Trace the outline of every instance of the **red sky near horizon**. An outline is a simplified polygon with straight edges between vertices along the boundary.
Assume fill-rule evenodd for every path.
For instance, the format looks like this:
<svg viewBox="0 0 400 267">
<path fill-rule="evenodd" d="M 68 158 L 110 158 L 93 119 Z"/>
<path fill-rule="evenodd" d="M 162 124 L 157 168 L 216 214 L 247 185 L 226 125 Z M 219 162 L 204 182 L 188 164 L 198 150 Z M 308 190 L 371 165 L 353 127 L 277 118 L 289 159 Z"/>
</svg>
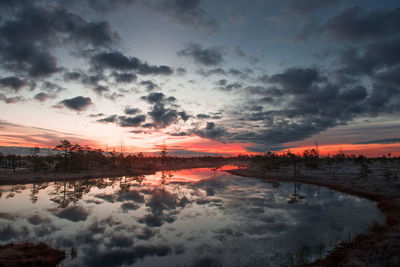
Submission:
<svg viewBox="0 0 400 267">
<path fill-rule="evenodd" d="M 62 139 L 66 139 L 75 144 L 88 145 L 93 148 L 100 148 L 107 151 L 113 150 L 120 151 L 120 146 L 107 144 L 78 135 L 57 132 L 41 128 L 29 127 L 13 124 L 4 124 L 0 129 L 0 146 L 12 147 L 16 146 L 23 147 L 32 147 L 36 146 L 40 147 L 53 148 Z M 162 143 L 141 148 L 136 146 L 130 146 L 123 143 L 125 153 L 136 153 L 143 152 L 154 153 L 160 151 L 160 147 L 164 142 L 167 148 L 170 153 L 184 156 L 185 155 L 207 154 L 207 153 L 223 155 L 232 155 L 245 154 L 252 155 L 261 153 L 251 152 L 245 149 L 250 145 L 255 145 L 246 143 L 224 143 L 196 136 L 189 136 L 169 138 L 161 139 Z M 341 151 L 347 154 L 353 154 L 357 155 L 362 154 L 368 156 L 381 156 L 389 153 L 393 156 L 400 156 L 400 143 L 390 144 L 350 144 L 343 143 L 339 144 L 319 144 L 320 155 L 324 156 L 336 154 Z M 314 145 L 307 146 L 301 145 L 293 146 L 289 149 L 292 153 L 302 153 L 304 150 L 314 148 Z M 273 152 L 286 153 L 288 149 Z"/>
</svg>

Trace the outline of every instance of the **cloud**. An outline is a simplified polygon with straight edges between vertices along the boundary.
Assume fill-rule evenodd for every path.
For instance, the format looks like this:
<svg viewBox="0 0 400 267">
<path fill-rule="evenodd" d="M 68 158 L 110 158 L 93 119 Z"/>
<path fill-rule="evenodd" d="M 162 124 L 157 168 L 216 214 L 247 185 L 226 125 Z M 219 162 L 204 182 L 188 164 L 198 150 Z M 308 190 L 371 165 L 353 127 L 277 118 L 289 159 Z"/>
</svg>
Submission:
<svg viewBox="0 0 400 267">
<path fill-rule="evenodd" d="M 207 66 L 213 66 L 221 64 L 223 61 L 223 48 L 221 47 L 217 47 L 203 48 L 200 44 L 194 43 L 190 43 L 183 49 L 177 52 L 178 55 L 184 57 L 189 57 L 193 59 L 196 63 Z"/>
<path fill-rule="evenodd" d="M 201 137 L 215 140 L 222 141 L 229 135 L 228 131 L 225 128 L 221 127 L 216 127 L 214 122 L 207 122 L 206 126 L 202 129 L 196 129 L 192 130 L 192 133 Z"/>
<path fill-rule="evenodd" d="M 216 68 L 207 70 L 201 69 L 200 69 L 196 72 L 200 75 L 206 77 L 213 75 L 226 75 L 227 73 L 224 69 L 220 68 Z"/>
<path fill-rule="evenodd" d="M 74 111 L 83 111 L 93 104 L 91 100 L 91 98 L 87 97 L 79 96 L 74 98 L 68 99 L 66 99 L 60 102 L 55 106 L 54 107 L 60 108 L 64 106 Z"/>
<path fill-rule="evenodd" d="M 135 74 L 131 73 L 120 73 L 114 72 L 112 75 L 117 83 L 130 83 L 136 80 L 137 78 L 137 76 Z"/>
<path fill-rule="evenodd" d="M 367 44 L 365 48 L 363 49 L 353 47 L 340 51 L 338 55 L 342 66 L 339 70 L 339 72 L 345 75 L 372 75 L 381 69 L 394 67 L 400 63 L 400 35 L 397 35 L 392 38 L 388 38 Z"/>
<path fill-rule="evenodd" d="M 139 205 L 135 203 L 128 202 L 126 203 L 121 204 L 121 207 L 122 211 L 126 213 L 127 212 L 131 210 L 135 210 L 139 208 L 140 207 Z"/>
<path fill-rule="evenodd" d="M 34 225 L 45 224 L 49 224 L 53 221 L 52 220 L 48 218 L 44 218 L 37 214 L 36 214 L 34 215 L 33 215 L 27 218 L 27 219 L 30 223 Z"/>
<path fill-rule="evenodd" d="M 10 89 L 13 91 L 17 92 L 23 87 L 27 85 L 27 82 L 17 77 L 8 77 L 0 79 L 0 88 L 3 89 L 3 88 Z"/>
<path fill-rule="evenodd" d="M 133 108 L 128 106 L 126 108 L 125 106 L 124 113 L 128 115 L 133 115 L 141 112 L 141 110 L 137 108 Z"/>
<path fill-rule="evenodd" d="M 66 88 L 64 88 L 59 85 L 48 81 L 44 81 L 41 85 L 40 88 L 44 91 L 48 92 L 49 93 L 59 93 L 66 90 Z"/>
<path fill-rule="evenodd" d="M 173 73 L 172 68 L 163 65 L 161 66 L 152 66 L 142 62 L 142 61 L 135 57 L 128 57 L 117 51 L 112 52 L 104 52 L 96 54 L 91 58 L 91 62 L 94 68 L 100 70 L 104 69 L 119 70 L 123 71 L 130 70 L 136 71 L 137 73 L 145 75 L 147 74 L 164 75 L 169 75 Z"/>
<path fill-rule="evenodd" d="M 201 2 L 200 0 L 127 0 L 88 0 L 88 2 L 93 9 L 100 12 L 106 12 L 134 4 L 136 4 L 136 8 L 143 6 L 154 12 L 156 12 L 184 26 L 188 26 L 198 30 L 204 30 L 213 33 L 218 29 L 218 22 L 200 6 Z"/>
<path fill-rule="evenodd" d="M 97 122 L 104 123 L 112 123 L 117 121 L 117 115 L 113 115 L 100 119 L 98 119 Z"/>
<path fill-rule="evenodd" d="M 144 197 L 140 192 L 132 190 L 133 191 L 121 192 L 116 199 L 118 201 L 124 201 L 128 200 L 129 201 L 133 201 L 139 203 L 144 203 Z"/>
<path fill-rule="evenodd" d="M 200 6 L 201 0 L 184 0 L 186 1 L 178 0 L 149 0 L 145 2 L 146 6 L 151 9 L 165 15 L 170 18 L 185 26 L 189 26 L 196 29 L 205 30 L 212 33 L 218 29 L 218 22 L 208 13 L 202 8 Z"/>
<path fill-rule="evenodd" d="M 158 128 L 164 128 L 175 122 L 180 119 L 186 121 L 190 116 L 184 111 L 179 111 L 175 108 L 179 107 L 175 104 L 176 98 L 172 96 L 166 97 L 163 93 L 153 92 L 146 96 L 142 96 L 141 99 L 153 105 L 151 110 L 147 114 L 152 118 L 153 122 L 152 125 Z"/>
<path fill-rule="evenodd" d="M 242 84 L 238 82 L 231 83 L 227 84 L 227 80 L 225 79 L 223 79 L 218 81 L 218 85 L 221 85 L 215 89 L 225 92 L 230 92 L 234 90 L 240 89 L 242 86 Z"/>
<path fill-rule="evenodd" d="M 400 138 L 386 138 L 384 139 L 378 139 L 363 141 L 361 142 L 357 142 L 357 144 L 391 144 L 400 143 Z"/>
<path fill-rule="evenodd" d="M 17 228 L 19 229 L 13 228 L 15 227 L 10 224 L 8 224 L 6 225 L 4 224 L 0 226 L 0 241 L 8 241 L 13 239 L 17 239 L 26 238 L 29 234 L 29 230 L 26 226 L 20 227 Z"/>
<path fill-rule="evenodd" d="M 126 116 L 110 115 L 110 116 L 100 119 L 96 120 L 97 122 L 102 123 L 115 123 L 120 126 L 123 127 L 139 127 L 146 120 L 146 116 L 144 115 L 130 116 Z M 138 109 L 130 108 L 126 107 L 124 111 L 126 115 L 132 115 L 140 112 L 140 110 Z"/>
<path fill-rule="evenodd" d="M 371 39 L 375 41 L 378 39 L 392 36 L 399 33 L 400 27 L 400 8 L 398 7 L 390 9 L 386 8 L 379 9 L 375 9 L 372 11 L 368 11 L 359 6 L 353 6 L 347 8 L 340 13 L 327 20 L 327 21 L 322 27 L 321 32 L 339 41 L 359 41 Z"/>
<path fill-rule="evenodd" d="M 0 101 L 2 101 L 6 103 L 7 104 L 13 104 L 25 101 L 25 100 L 22 96 L 8 97 L 6 95 L 2 94 L 0 94 Z"/>
<path fill-rule="evenodd" d="M 176 73 L 181 76 L 185 75 L 187 72 L 187 70 L 185 68 L 181 67 L 180 67 L 176 69 Z"/>
<path fill-rule="evenodd" d="M 34 99 L 40 102 L 44 102 L 48 100 L 49 99 L 53 99 L 57 96 L 53 95 L 43 92 L 39 92 L 41 93 L 37 93 L 34 97 Z"/>
<path fill-rule="evenodd" d="M 270 83 L 280 84 L 284 88 L 286 92 L 294 94 L 300 94 L 305 93 L 312 88 L 312 84 L 320 79 L 319 74 L 319 70 L 312 68 L 300 68 L 296 67 L 285 70 L 285 72 L 271 76 L 268 80 L 269 84 Z"/>
<path fill-rule="evenodd" d="M 159 88 L 159 86 L 157 84 L 150 80 L 144 80 L 146 81 L 142 81 L 141 80 L 140 85 L 145 86 L 147 91 L 153 91 Z"/>
<path fill-rule="evenodd" d="M 85 209 L 83 207 L 77 206 L 71 206 L 54 212 L 54 215 L 60 218 L 66 219 L 74 222 L 83 221 L 85 221 L 87 218 L 89 214 L 89 212 Z"/>
<path fill-rule="evenodd" d="M 71 12 L 59 6 L 43 6 L 30 2 L 23 5 L 16 3 L 14 7 L 0 23 L 0 53 L 1 65 L 6 69 L 18 73 L 22 73 L 34 77 L 40 77 L 49 76 L 61 70 L 58 65 L 58 61 L 53 51 L 56 46 L 68 44 L 80 45 L 94 47 L 108 47 L 115 42 L 118 36 L 113 32 L 109 23 L 105 21 L 95 22 L 89 22 L 78 15 Z"/>
<path fill-rule="evenodd" d="M 118 118 L 118 122 L 121 127 L 135 127 L 139 126 L 146 120 L 146 116 L 144 115 L 138 115 L 133 117 L 123 116 L 119 116 Z"/>
</svg>

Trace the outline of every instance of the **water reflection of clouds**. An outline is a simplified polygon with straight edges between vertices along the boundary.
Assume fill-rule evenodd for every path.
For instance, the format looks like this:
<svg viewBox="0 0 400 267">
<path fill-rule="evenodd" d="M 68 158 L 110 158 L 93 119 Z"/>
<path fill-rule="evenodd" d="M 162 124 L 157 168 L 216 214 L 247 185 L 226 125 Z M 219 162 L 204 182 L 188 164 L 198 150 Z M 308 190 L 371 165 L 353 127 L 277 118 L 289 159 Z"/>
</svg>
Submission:
<svg viewBox="0 0 400 267">
<path fill-rule="evenodd" d="M 78 252 L 76 259 L 69 258 L 63 264 L 67 266 L 109 266 L 132 265 L 173 266 L 181 264 L 197 266 L 201 264 L 217 264 L 222 262 L 227 266 L 238 262 L 242 265 L 265 261 L 267 256 L 295 249 L 302 240 L 321 241 L 315 239 L 331 240 L 345 230 L 356 231 L 366 226 L 378 214 L 372 203 L 325 189 L 306 185 L 297 185 L 296 190 L 307 197 L 304 201 L 288 205 L 288 196 L 294 192 L 294 183 L 269 184 L 257 179 L 235 177 L 222 172 L 206 170 L 186 170 L 182 172 L 162 172 L 150 176 L 49 183 L 45 185 L 0 188 L 2 192 L 14 193 L 12 197 L 0 199 L 0 205 L 7 207 L 7 203 L 18 203 L 16 207 L 6 209 L 0 213 L 0 241 L 5 242 L 15 240 L 37 239 L 39 235 L 54 240 L 63 248 L 75 248 Z M 253 255 L 251 259 L 242 257 L 246 253 Z M 346 216 L 350 209 L 354 216 Z"/>
</svg>

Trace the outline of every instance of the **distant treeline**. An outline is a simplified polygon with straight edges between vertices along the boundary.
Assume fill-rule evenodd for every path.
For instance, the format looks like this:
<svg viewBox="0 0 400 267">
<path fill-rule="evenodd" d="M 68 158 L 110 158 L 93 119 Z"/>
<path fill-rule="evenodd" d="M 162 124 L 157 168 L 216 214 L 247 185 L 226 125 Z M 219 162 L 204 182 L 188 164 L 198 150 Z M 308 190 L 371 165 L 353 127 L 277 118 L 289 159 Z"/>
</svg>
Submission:
<svg viewBox="0 0 400 267">
<path fill-rule="evenodd" d="M 93 149 L 86 145 L 72 144 L 67 140 L 61 140 L 59 144 L 52 149 L 58 153 L 51 155 L 43 156 L 39 155 L 41 149 L 37 147 L 31 149 L 31 154 L 26 156 L 12 155 L 4 155 L 0 153 L 0 167 L 16 170 L 21 170 L 29 172 L 46 171 L 70 171 L 93 170 L 104 171 L 114 169 L 138 169 L 149 170 L 166 168 L 167 169 L 177 169 L 185 167 L 206 167 L 227 164 L 258 163 L 262 163 L 266 170 L 269 171 L 287 166 L 293 166 L 294 174 L 298 174 L 300 168 L 312 169 L 316 169 L 323 165 L 328 167 L 330 172 L 331 166 L 348 161 L 352 161 L 359 164 L 368 174 L 368 162 L 379 160 L 385 162 L 391 160 L 396 160 L 400 161 L 400 157 L 391 157 L 390 153 L 386 156 L 378 158 L 368 158 L 362 155 L 348 155 L 342 152 L 324 157 L 320 157 L 318 145 L 314 148 L 305 150 L 301 153 L 296 154 L 289 152 L 279 154 L 268 152 L 263 155 L 240 155 L 232 157 L 214 156 L 181 157 L 168 155 L 168 152 L 165 146 L 159 153 L 158 156 L 145 156 L 141 153 L 125 155 L 114 151 L 110 152 L 103 151 L 102 149 Z"/>
<path fill-rule="evenodd" d="M 108 152 L 101 149 L 93 149 L 86 145 L 72 144 L 67 140 L 61 140 L 59 144 L 52 149 L 58 153 L 51 155 L 39 155 L 41 149 L 37 147 L 31 149 L 31 154 L 25 156 L 8 154 L 4 155 L 0 152 L 0 167 L 21 171 L 35 172 L 40 171 L 71 171 L 92 170 L 105 171 L 113 169 L 142 169 L 147 170 L 160 169 L 163 167 L 171 169 L 192 166 L 215 166 L 223 164 L 229 164 L 233 161 L 239 161 L 248 160 L 247 156 L 232 157 L 212 156 L 182 157 L 168 155 L 168 152 L 166 148 L 160 151 L 158 156 L 146 156 L 142 153 L 125 155 L 114 151 Z"/>
</svg>

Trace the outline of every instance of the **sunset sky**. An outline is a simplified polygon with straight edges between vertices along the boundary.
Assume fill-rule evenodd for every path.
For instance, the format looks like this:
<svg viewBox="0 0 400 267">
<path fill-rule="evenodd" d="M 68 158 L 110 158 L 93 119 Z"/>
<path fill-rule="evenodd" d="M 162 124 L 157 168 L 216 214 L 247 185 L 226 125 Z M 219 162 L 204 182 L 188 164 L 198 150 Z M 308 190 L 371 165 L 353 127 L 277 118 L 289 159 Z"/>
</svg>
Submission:
<svg viewBox="0 0 400 267">
<path fill-rule="evenodd" d="M 332 0 L 251 0 L 84 0 L 0 0 L 0 152 L 17 150 L 21 147 L 54 147 L 61 139 L 109 150 L 123 145 L 124 151 L 132 153 L 157 151 L 164 143 L 173 154 L 192 155 L 199 153 L 231 154 L 304 149 L 318 142 L 322 154 L 343 152 L 376 156 L 388 153 L 400 156 L 400 1 Z"/>
</svg>

